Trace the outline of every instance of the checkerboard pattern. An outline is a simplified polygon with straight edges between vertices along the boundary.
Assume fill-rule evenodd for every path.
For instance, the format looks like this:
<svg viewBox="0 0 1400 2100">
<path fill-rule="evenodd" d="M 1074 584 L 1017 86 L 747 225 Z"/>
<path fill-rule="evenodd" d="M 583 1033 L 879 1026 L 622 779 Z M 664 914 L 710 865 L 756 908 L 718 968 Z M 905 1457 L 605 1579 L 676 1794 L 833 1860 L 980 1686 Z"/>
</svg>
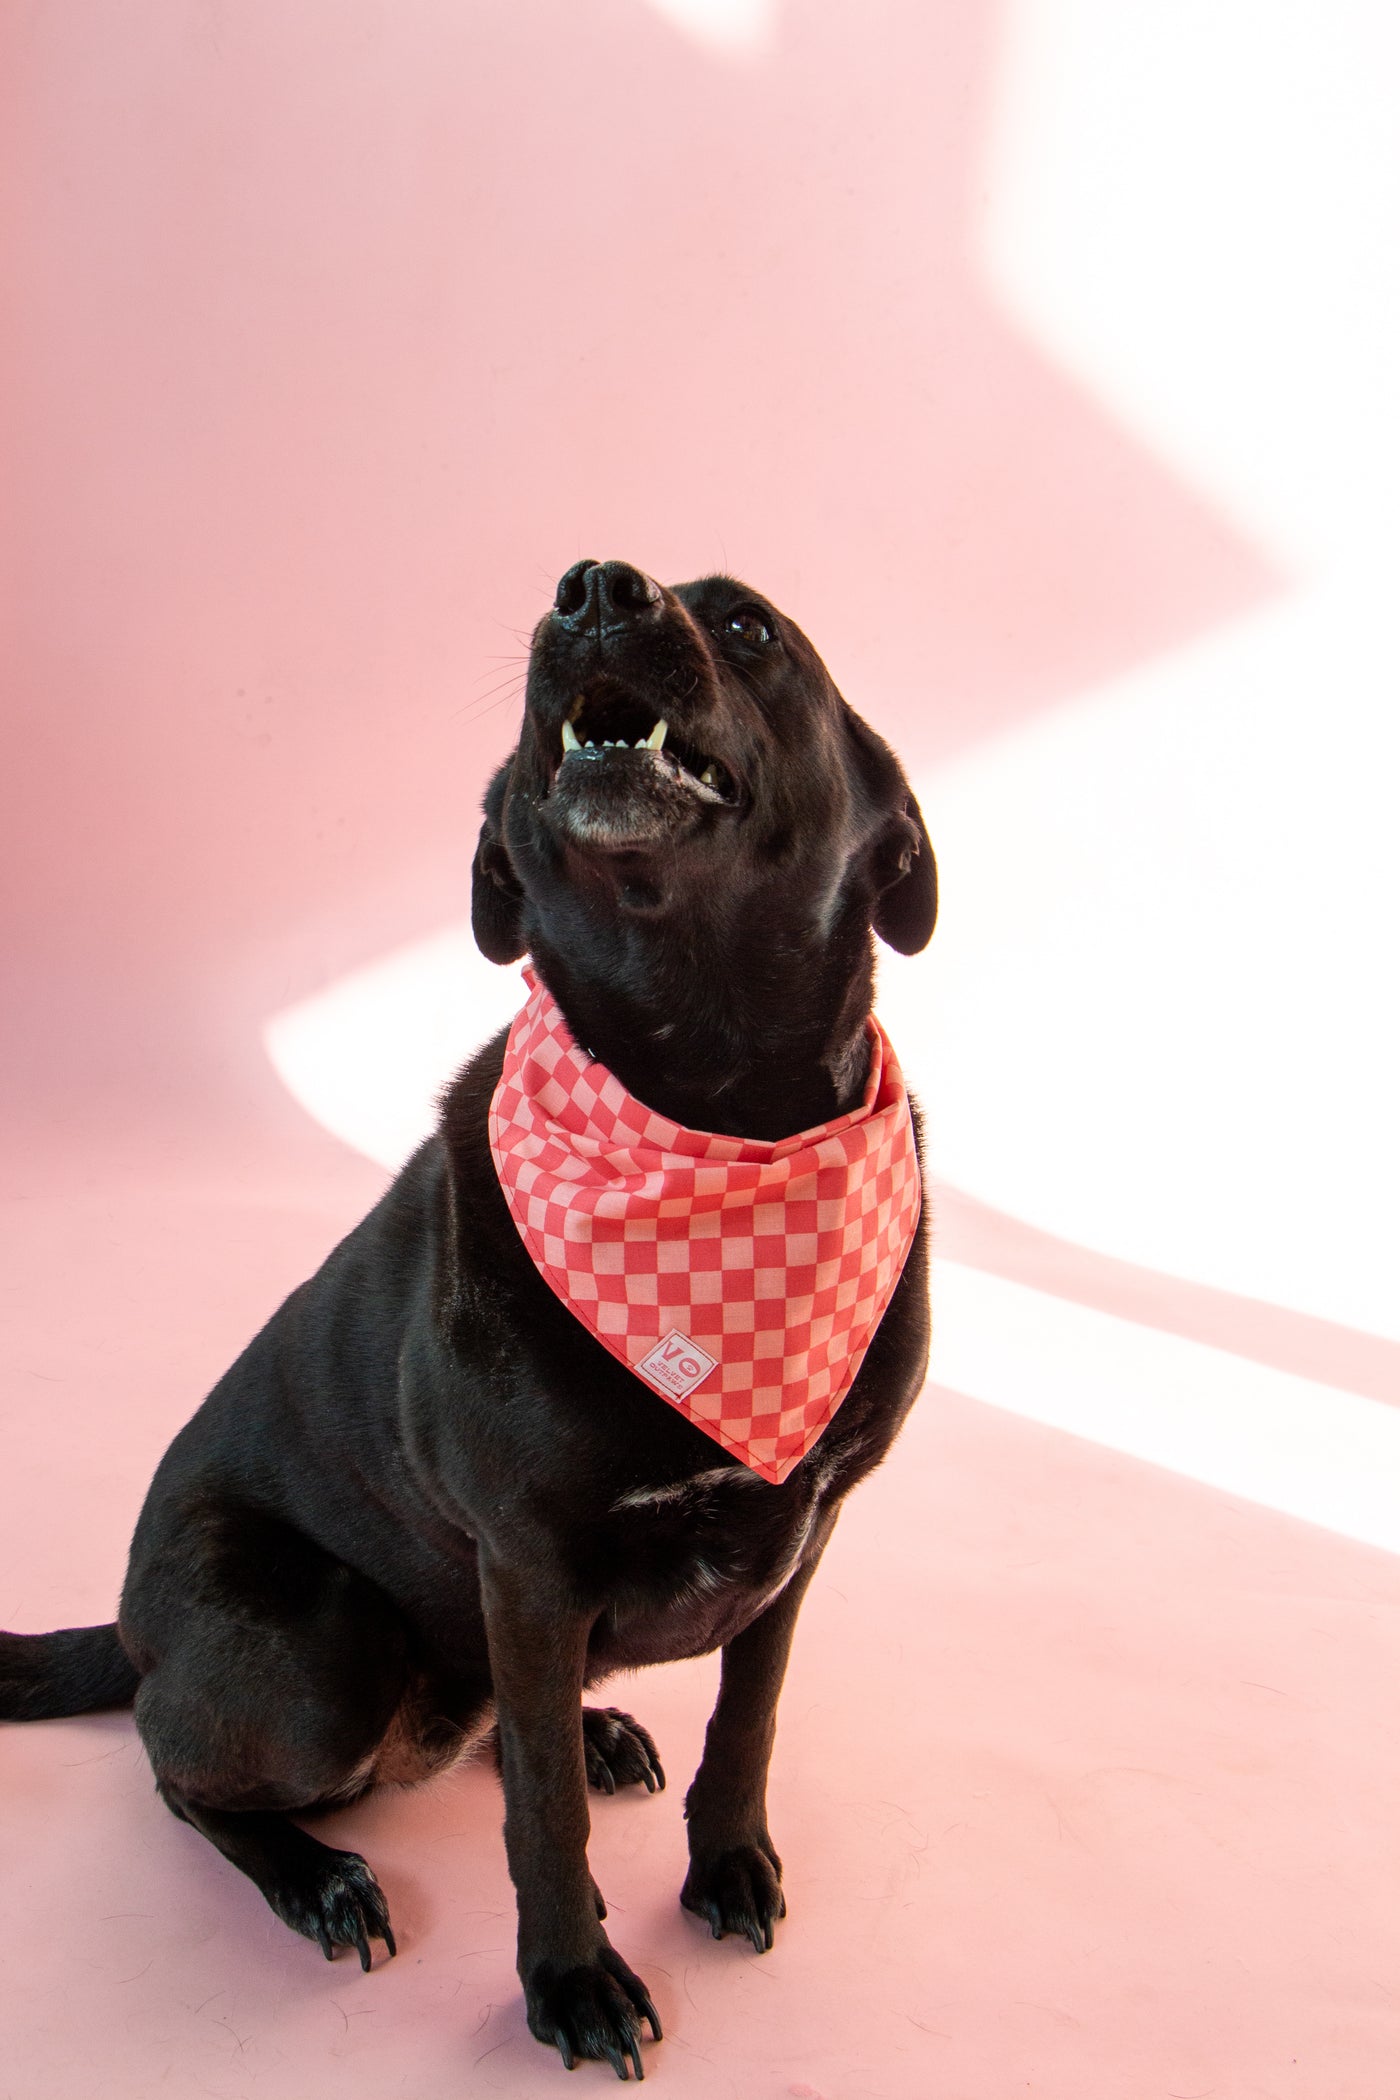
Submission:
<svg viewBox="0 0 1400 2100">
<path fill-rule="evenodd" d="M 530 994 L 512 1027 L 489 1121 L 491 1153 L 514 1220 L 542 1277 L 594 1336 L 663 1398 L 764 1479 L 780 1483 L 817 1440 L 844 1398 L 898 1280 L 916 1229 L 922 1197 L 907 1091 L 893 1049 L 876 1019 L 869 1019 L 872 1064 L 860 1107 L 812 1130 L 770 1143 L 689 1130 L 648 1109 L 574 1042 L 560 1010 L 541 980 L 526 970 Z"/>
</svg>

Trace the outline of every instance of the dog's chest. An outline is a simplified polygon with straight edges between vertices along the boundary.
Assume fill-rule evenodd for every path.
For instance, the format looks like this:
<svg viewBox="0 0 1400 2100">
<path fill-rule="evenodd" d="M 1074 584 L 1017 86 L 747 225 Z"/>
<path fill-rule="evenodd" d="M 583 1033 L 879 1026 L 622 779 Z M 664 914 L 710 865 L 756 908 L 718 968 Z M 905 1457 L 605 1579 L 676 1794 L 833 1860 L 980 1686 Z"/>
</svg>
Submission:
<svg viewBox="0 0 1400 2100">
<path fill-rule="evenodd" d="M 665 1488 L 635 1490 L 620 1496 L 609 1511 L 605 1534 L 608 1604 L 597 1621 L 590 1660 L 610 1668 L 631 1667 L 705 1653 L 731 1639 L 779 1594 L 801 1561 L 816 1516 L 816 1497 L 780 1494 L 745 1469 L 728 1466 Z"/>
</svg>

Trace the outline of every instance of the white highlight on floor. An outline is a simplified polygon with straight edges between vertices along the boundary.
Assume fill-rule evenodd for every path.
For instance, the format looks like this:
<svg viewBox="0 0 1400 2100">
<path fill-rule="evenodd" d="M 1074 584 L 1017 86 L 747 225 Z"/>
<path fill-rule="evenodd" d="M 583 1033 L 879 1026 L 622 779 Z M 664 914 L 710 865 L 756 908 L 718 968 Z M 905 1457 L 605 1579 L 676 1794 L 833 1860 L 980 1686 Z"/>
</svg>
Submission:
<svg viewBox="0 0 1400 2100">
<path fill-rule="evenodd" d="M 932 1379 L 969 1397 L 1186 1476 L 1202 1484 L 1388 1551 L 1400 1553 L 1400 1409 L 1298 1377 L 953 1263 L 935 1262 Z"/>
<path fill-rule="evenodd" d="M 933 1378 L 971 1397 L 1385 1550 L 1400 1551 L 1400 1410 L 940 1259 L 935 1265 Z M 397 1167 L 432 1126 L 436 1091 L 474 1046 L 510 1018 L 524 991 L 517 969 L 496 970 L 480 958 L 465 927 L 448 930 L 355 973 L 267 1024 L 268 1053 L 291 1092 L 326 1129 L 390 1169 Z M 905 1063 L 939 1112 L 923 1040 L 916 1030 L 905 1039 Z"/>
<path fill-rule="evenodd" d="M 526 996 L 520 967 L 490 965 L 477 948 L 466 923 L 410 943 L 271 1017 L 262 1030 L 265 1049 L 284 1086 L 313 1119 L 353 1149 L 395 1171 L 434 1127 L 438 1093 L 476 1048 L 509 1022 Z"/>
<path fill-rule="evenodd" d="M 777 44 L 777 0 L 649 0 L 656 12 L 700 46 L 726 57 L 753 58 L 768 55 Z"/>
</svg>

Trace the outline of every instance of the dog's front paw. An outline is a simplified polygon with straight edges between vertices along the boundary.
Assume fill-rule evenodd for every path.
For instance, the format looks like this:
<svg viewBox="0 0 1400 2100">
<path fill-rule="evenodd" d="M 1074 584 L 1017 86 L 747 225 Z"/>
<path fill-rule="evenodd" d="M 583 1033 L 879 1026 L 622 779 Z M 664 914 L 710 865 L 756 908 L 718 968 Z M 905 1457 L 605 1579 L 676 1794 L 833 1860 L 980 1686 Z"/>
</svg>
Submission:
<svg viewBox="0 0 1400 2100">
<path fill-rule="evenodd" d="M 639 2081 L 645 2076 L 640 2051 L 642 2018 L 649 2023 L 654 2040 L 663 2038 L 659 2019 L 645 1986 L 609 1944 L 604 1943 L 591 1962 L 568 1966 L 550 1961 L 539 1962 L 528 1974 L 525 1988 L 528 2023 L 535 2038 L 559 2048 L 565 2067 L 571 2070 L 578 2058 L 606 2059 L 624 2081 L 633 2070 Z"/>
<path fill-rule="evenodd" d="M 787 1914 L 781 1883 L 781 1861 L 766 1838 L 759 1843 L 741 1845 L 694 1856 L 680 1898 L 682 1905 L 708 1923 L 716 1940 L 731 1932 L 746 1936 L 759 1954 L 772 1948 L 775 1922 Z"/>
<path fill-rule="evenodd" d="M 589 1785 L 610 1795 L 621 1785 L 642 1783 L 650 1793 L 665 1789 L 666 1782 L 656 1746 L 648 1731 L 632 1717 L 616 1708 L 584 1708 L 582 1715 L 586 1771 Z"/>
</svg>

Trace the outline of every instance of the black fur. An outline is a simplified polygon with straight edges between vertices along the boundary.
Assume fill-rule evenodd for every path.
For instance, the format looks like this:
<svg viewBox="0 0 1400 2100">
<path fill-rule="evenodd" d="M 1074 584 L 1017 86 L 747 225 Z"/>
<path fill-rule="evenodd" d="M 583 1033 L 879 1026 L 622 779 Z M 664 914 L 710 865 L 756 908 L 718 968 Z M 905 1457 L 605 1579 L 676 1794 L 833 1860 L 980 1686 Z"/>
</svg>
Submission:
<svg viewBox="0 0 1400 2100">
<path fill-rule="evenodd" d="M 641 2023 L 661 2032 L 646 1990 L 609 1944 L 587 1861 L 586 1785 L 665 1784 L 650 1736 L 616 1709 L 579 1709 L 582 1690 L 616 1670 L 724 1648 L 720 1694 L 688 1801 L 690 1868 L 680 1900 L 712 1927 L 767 1947 L 785 1906 L 764 1801 L 776 1706 L 797 1611 L 845 1493 L 886 1454 L 924 1375 L 928 1342 L 923 1231 L 849 1396 L 817 1446 L 780 1487 L 752 1476 L 606 1353 L 539 1279 L 510 1218 L 488 1154 L 485 1116 L 503 1059 L 497 1036 L 447 1089 L 439 1125 L 372 1212 L 255 1338 L 164 1456 L 137 1525 L 118 1627 L 0 1640 L 0 1712 L 15 1719 L 81 1711 L 131 1697 L 163 1798 L 260 1885 L 275 1910 L 326 1952 L 393 1942 L 382 1894 L 362 1859 L 324 1847 L 286 1818 L 443 1765 L 496 1725 L 528 2020 L 540 2039 L 642 2076 Z M 575 566 L 535 633 L 521 742 L 488 791 L 473 884 L 473 928 L 493 961 L 531 954 L 579 1040 L 648 1105 L 691 1126 L 776 1139 L 846 1111 L 860 1097 L 873 969 L 872 928 L 907 953 L 929 939 L 938 901 L 933 857 L 918 809 L 891 751 L 846 707 L 806 638 L 762 599 L 725 577 L 664 591 L 624 564 Z M 583 697 L 578 731 L 628 746 L 560 760 L 564 725 Z M 669 723 L 664 756 L 633 748 L 659 715 Z"/>
<path fill-rule="evenodd" d="M 18 1720 L 57 1718 L 131 1704 L 140 1678 L 121 1644 L 114 1624 L 31 1635 L 0 1633 L 0 1716 Z"/>
</svg>

